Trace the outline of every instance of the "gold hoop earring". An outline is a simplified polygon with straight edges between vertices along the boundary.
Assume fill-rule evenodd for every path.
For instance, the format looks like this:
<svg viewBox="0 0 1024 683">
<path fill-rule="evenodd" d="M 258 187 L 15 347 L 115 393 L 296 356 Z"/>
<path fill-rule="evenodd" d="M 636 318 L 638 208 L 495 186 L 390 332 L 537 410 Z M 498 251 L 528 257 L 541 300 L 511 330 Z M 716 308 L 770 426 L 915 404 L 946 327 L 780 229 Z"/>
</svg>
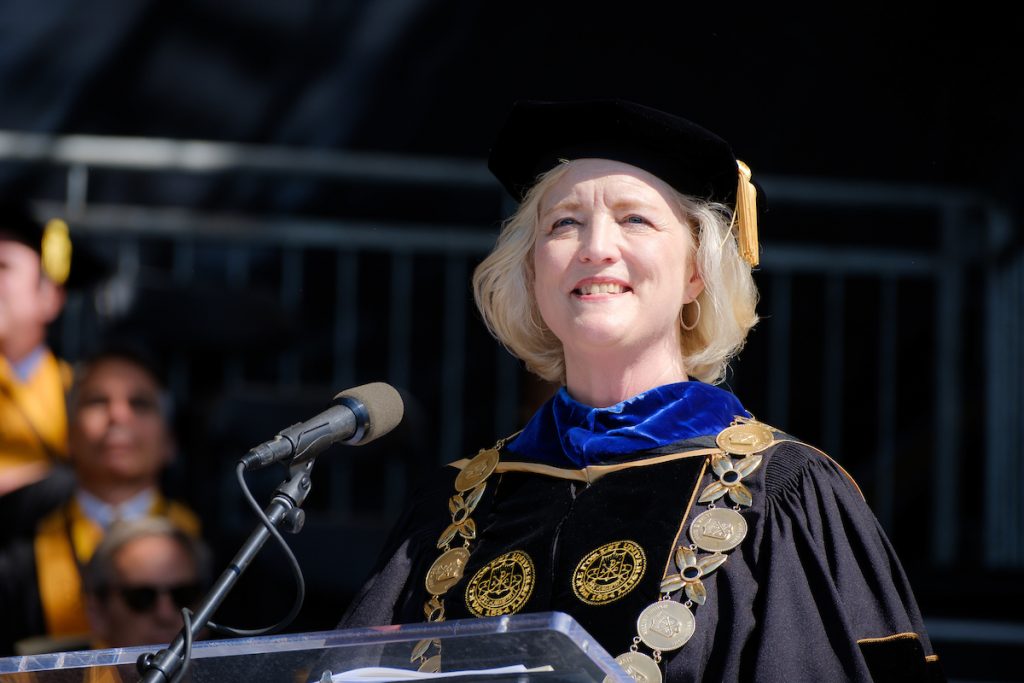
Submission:
<svg viewBox="0 0 1024 683">
<path fill-rule="evenodd" d="M 691 302 L 696 306 L 696 315 L 692 324 L 688 326 L 683 319 L 683 311 L 685 310 L 685 306 L 680 312 L 680 324 L 683 330 L 687 331 L 691 331 L 695 329 L 699 323 L 701 312 L 701 308 L 699 300 L 695 299 Z"/>
</svg>

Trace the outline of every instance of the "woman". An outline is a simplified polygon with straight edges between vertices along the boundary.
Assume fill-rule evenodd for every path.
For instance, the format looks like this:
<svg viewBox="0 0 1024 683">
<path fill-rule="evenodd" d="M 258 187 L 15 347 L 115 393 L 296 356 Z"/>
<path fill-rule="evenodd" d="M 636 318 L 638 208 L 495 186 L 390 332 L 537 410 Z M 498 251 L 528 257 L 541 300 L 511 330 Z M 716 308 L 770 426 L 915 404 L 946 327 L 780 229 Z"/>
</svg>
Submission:
<svg viewBox="0 0 1024 683">
<path fill-rule="evenodd" d="M 750 272 L 757 259 L 756 194 L 748 171 L 719 137 L 683 119 L 625 102 L 517 103 L 491 152 L 490 169 L 521 204 L 473 278 L 477 303 L 489 328 L 531 371 L 564 387 L 516 434 L 443 472 L 415 503 L 386 549 L 378 571 L 351 608 L 343 627 L 555 610 L 569 612 L 638 679 L 650 680 L 908 681 L 940 678 L 911 590 L 888 543 L 853 481 L 826 455 L 752 418 L 732 394 L 714 387 L 755 322 L 756 291 Z"/>
</svg>

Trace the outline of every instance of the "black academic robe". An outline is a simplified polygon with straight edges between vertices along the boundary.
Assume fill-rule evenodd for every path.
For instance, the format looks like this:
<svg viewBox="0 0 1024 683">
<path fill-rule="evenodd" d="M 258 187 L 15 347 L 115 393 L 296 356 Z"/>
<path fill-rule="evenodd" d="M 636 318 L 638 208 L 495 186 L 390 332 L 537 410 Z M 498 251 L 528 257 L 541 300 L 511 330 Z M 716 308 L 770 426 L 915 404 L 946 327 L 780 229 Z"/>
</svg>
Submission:
<svg viewBox="0 0 1024 683">
<path fill-rule="evenodd" d="M 36 563 L 31 539 L 20 539 L 9 544 L 0 551 L 0 657 L 14 656 L 14 645 L 21 639 L 46 632 L 46 625 L 36 580 Z"/>
<path fill-rule="evenodd" d="M 909 585 L 892 547 L 855 484 L 835 462 L 813 448 L 792 440 L 780 440 L 763 452 L 762 465 L 742 481 L 752 492 L 753 504 L 742 512 L 749 530 L 741 545 L 728 552 L 727 562 L 703 579 L 708 600 L 692 608 L 697 625 L 691 639 L 678 650 L 664 653 L 662 668 L 667 681 L 923 681 L 943 679 Z M 502 461 L 473 516 L 478 530 L 463 577 L 445 596 L 446 619 L 471 617 L 467 587 L 483 565 L 514 549 L 530 557 L 535 571 L 532 590 L 519 612 L 563 611 L 571 615 L 614 656 L 626 652 L 637 633 L 637 616 L 659 596 L 659 586 L 679 543 L 689 544 L 685 531 L 694 517 L 707 509 L 694 495 L 715 479 L 706 464 L 715 440 L 706 436 L 624 459 L 625 467 L 570 471 Z M 446 467 L 420 490 L 386 545 L 374 573 L 350 607 L 339 628 L 424 621 L 424 576 L 439 554 L 435 542 L 451 520 L 447 500 L 454 492 L 455 467 Z M 626 540 L 642 547 L 646 565 L 641 579 L 627 594 L 600 604 L 587 604 L 572 586 L 580 562 L 599 546 Z"/>
<path fill-rule="evenodd" d="M 52 511 L 71 498 L 75 485 L 75 477 L 70 467 L 61 463 L 54 465 L 45 478 L 0 496 L 0 554 L 8 544 L 18 539 L 31 538 L 39 521 Z"/>
</svg>

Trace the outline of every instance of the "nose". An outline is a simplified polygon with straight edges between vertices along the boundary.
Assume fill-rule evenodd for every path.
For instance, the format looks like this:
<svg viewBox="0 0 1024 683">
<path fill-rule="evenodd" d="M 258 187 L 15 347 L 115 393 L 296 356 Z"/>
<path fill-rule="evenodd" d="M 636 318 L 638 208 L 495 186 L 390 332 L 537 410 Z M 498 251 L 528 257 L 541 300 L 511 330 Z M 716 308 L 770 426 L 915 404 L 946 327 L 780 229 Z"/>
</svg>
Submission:
<svg viewBox="0 0 1024 683">
<path fill-rule="evenodd" d="M 161 591 L 158 595 L 153 610 L 153 617 L 160 623 L 170 626 L 180 626 L 181 622 L 179 614 L 180 613 L 171 596 L 167 591 Z"/>
<path fill-rule="evenodd" d="M 131 420 L 134 414 L 134 411 L 129 401 L 118 399 L 112 399 L 108 405 L 109 417 L 112 423 L 125 423 Z"/>
<path fill-rule="evenodd" d="M 620 236 L 619 225 L 608 217 L 595 216 L 582 232 L 580 242 L 578 254 L 581 261 L 587 263 L 610 263 L 616 261 L 619 255 L 619 245 L 618 240 Z"/>
</svg>

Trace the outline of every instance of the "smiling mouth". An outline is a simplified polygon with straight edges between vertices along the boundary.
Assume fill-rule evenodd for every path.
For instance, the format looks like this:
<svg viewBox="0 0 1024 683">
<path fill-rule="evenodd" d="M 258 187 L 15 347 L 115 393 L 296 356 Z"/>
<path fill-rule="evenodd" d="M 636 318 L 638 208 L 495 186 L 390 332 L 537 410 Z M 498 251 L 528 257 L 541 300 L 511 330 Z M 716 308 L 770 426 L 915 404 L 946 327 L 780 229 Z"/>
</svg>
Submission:
<svg viewBox="0 0 1024 683">
<path fill-rule="evenodd" d="M 573 294 L 580 296 L 599 294 L 620 294 L 630 290 L 630 288 L 618 283 L 605 282 L 603 283 L 594 283 L 585 285 L 573 290 Z"/>
</svg>

